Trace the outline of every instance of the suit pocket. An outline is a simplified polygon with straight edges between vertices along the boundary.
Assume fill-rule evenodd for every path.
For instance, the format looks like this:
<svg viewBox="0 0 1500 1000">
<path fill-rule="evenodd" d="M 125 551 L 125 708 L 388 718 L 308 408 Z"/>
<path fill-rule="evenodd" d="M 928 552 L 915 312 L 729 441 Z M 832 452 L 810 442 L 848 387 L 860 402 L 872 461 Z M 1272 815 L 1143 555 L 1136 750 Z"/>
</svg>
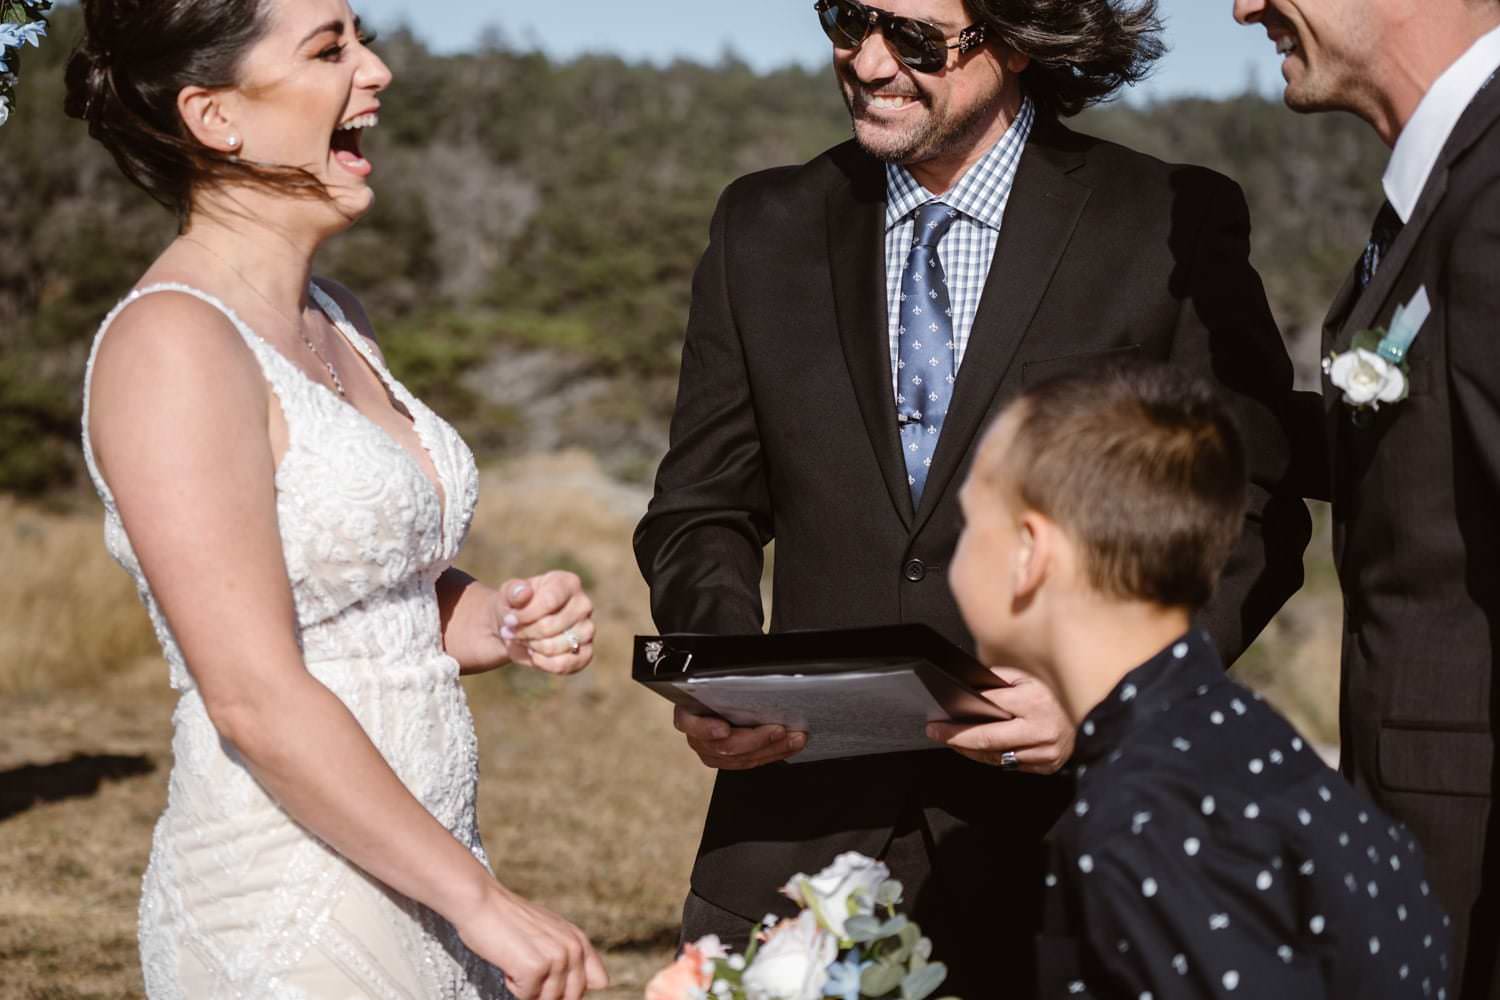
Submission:
<svg viewBox="0 0 1500 1000">
<path fill-rule="evenodd" d="M 1378 738 L 1378 764 L 1380 785 L 1389 790 L 1467 796 L 1489 796 L 1493 794 L 1493 770 L 1494 740 L 1490 731 L 1479 729 L 1435 729 L 1387 723 L 1381 727 Z"/>
<path fill-rule="evenodd" d="M 1128 362 L 1137 359 L 1141 353 L 1138 344 L 1122 347 L 1101 351 L 1089 352 L 1025 362 L 1022 367 L 1022 381 L 1025 386 L 1036 385 L 1058 376 L 1097 367 Z"/>
</svg>

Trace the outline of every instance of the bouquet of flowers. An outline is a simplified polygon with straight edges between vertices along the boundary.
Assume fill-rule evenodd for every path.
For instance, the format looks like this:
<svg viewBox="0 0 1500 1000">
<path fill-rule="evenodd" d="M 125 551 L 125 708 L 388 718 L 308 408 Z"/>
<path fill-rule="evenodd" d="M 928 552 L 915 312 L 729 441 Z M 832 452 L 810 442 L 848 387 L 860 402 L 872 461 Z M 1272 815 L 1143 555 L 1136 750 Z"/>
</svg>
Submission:
<svg viewBox="0 0 1500 1000">
<path fill-rule="evenodd" d="M 8 120 L 14 100 L 14 90 L 18 80 L 20 49 L 27 43 L 39 47 L 41 38 L 45 36 L 47 24 L 46 15 L 52 8 L 51 0 L 0 0 L 0 127 Z"/>
<path fill-rule="evenodd" d="M 675 963 L 657 974 L 646 987 L 645 1000 L 801 1000 L 883 998 L 891 1000 L 927 1000 L 947 977 L 944 964 L 931 961 L 932 945 L 917 925 L 895 911 L 903 890 L 884 864 L 850 851 L 816 876 L 795 875 L 780 891 L 803 908 L 796 918 L 783 920 L 768 915 L 744 955 L 731 954 L 714 935 L 687 945 Z"/>
</svg>

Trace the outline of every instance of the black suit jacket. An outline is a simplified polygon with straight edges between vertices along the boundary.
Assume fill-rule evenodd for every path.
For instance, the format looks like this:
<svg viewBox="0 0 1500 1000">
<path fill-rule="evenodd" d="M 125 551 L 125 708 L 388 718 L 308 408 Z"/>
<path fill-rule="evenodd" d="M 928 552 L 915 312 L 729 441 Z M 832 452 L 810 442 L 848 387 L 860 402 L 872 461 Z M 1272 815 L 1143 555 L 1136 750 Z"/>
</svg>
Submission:
<svg viewBox="0 0 1500 1000">
<path fill-rule="evenodd" d="M 1500 830 L 1492 817 L 1495 792 L 1496 634 L 1500 627 L 1500 156 L 1500 86 L 1490 84 L 1472 103 L 1452 134 L 1411 217 L 1362 295 L 1351 280 L 1337 299 L 1325 328 L 1325 349 L 1344 350 L 1359 330 L 1388 326 L 1395 308 L 1426 287 L 1434 310 L 1409 352 L 1410 397 L 1357 426 L 1336 389 L 1325 392 L 1327 441 L 1333 452 L 1334 547 L 1345 603 L 1342 699 L 1343 769 L 1387 811 L 1410 826 L 1427 850 L 1431 882 L 1456 924 L 1456 951 L 1470 955 L 1462 997 L 1500 998 L 1496 943 L 1500 924 Z"/>
<path fill-rule="evenodd" d="M 662 632 L 754 633 L 762 628 L 762 547 L 775 538 L 772 631 L 923 621 L 972 650 L 944 571 L 962 526 L 956 495 L 984 425 L 1025 383 L 1103 360 L 1137 357 L 1170 360 L 1216 379 L 1232 399 L 1253 461 L 1252 503 L 1243 538 L 1206 622 L 1230 662 L 1299 585 L 1310 521 L 1291 477 L 1284 413 L 1291 404 L 1291 367 L 1249 257 L 1249 222 L 1243 195 L 1232 181 L 1202 168 L 1171 166 L 1071 131 L 1043 116 L 1027 144 L 921 504 L 913 508 L 900 448 L 889 358 L 884 254 L 885 168 L 849 142 L 806 164 L 742 177 L 722 195 L 694 284 L 670 449 L 659 470 L 655 496 L 634 540 Z M 923 893 L 942 895 L 950 912 L 1003 912 L 1012 924 L 973 959 L 1028 965 L 1041 881 L 1041 839 L 1070 794 L 1068 780 L 1009 774 L 939 751 L 719 774 L 693 879 L 696 893 L 752 920 L 781 907 L 775 890 L 794 871 L 815 872 L 843 849 L 879 855 L 904 809 L 921 808 L 935 839 L 936 870 Z"/>
</svg>

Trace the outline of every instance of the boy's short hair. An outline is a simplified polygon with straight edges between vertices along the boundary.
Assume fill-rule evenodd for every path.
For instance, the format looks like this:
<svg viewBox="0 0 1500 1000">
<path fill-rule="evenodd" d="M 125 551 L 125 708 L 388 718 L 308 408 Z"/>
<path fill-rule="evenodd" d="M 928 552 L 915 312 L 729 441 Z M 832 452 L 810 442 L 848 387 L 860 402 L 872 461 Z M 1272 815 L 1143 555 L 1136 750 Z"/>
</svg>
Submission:
<svg viewBox="0 0 1500 1000">
<path fill-rule="evenodd" d="M 1227 407 L 1211 384 L 1170 366 L 1145 364 L 1091 370 L 1060 377 L 1027 389 L 1006 411 L 1015 411 L 1014 434 L 1003 464 L 990 459 L 979 472 L 989 482 L 1004 481 L 1024 505 L 1056 521 L 1080 545 L 1088 580 L 1101 593 L 1173 607 L 1201 608 L 1208 600 L 1241 532 L 1247 500 L 1247 471 L 1242 443 Z"/>
</svg>

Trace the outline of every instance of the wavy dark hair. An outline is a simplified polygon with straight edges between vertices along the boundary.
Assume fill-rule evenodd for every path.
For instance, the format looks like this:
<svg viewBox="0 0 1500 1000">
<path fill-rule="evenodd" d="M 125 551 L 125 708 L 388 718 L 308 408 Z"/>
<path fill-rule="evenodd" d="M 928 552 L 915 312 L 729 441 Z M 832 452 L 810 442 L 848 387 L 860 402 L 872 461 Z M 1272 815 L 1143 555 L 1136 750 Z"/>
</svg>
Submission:
<svg viewBox="0 0 1500 1000">
<path fill-rule="evenodd" d="M 1062 116 L 1074 115 L 1088 107 L 1112 98 L 1123 86 L 1142 81 L 1165 51 L 1157 0 L 1140 0 L 1133 4 L 1115 0 L 965 0 L 977 20 L 986 26 L 988 38 L 1029 57 L 1030 65 L 1021 76 L 1028 94 L 1039 107 Z"/>
<path fill-rule="evenodd" d="M 188 130 L 177 107 L 177 97 L 186 86 L 224 89 L 237 84 L 245 55 L 268 32 L 269 0 L 82 0 L 86 32 L 66 65 L 65 113 L 87 122 L 91 136 L 107 147 L 124 175 L 186 222 L 198 189 L 226 183 L 246 183 L 289 196 L 329 199 L 323 182 L 306 170 L 255 165 L 203 145 Z"/>
</svg>

